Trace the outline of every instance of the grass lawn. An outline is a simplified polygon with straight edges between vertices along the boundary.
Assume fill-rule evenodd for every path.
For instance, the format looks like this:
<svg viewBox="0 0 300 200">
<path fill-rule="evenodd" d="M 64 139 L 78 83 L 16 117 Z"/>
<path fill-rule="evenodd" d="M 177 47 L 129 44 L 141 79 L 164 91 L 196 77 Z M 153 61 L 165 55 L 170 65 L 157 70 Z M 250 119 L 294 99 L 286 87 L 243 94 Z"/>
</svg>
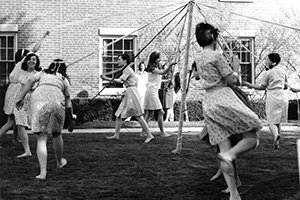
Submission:
<svg viewBox="0 0 300 200">
<path fill-rule="evenodd" d="M 184 135 L 183 144 L 183 149 L 180 155 L 174 155 L 170 152 L 175 149 L 177 139 L 175 135 L 169 138 L 163 138 L 158 136 L 148 144 L 141 143 L 145 140 L 135 133 L 127 133 L 121 134 L 121 140 L 106 140 L 106 134 L 64 134 L 65 149 L 64 156 L 69 162 L 63 169 L 56 169 L 56 164 L 52 148 L 52 138 L 49 136 L 48 147 L 48 172 L 46 181 L 39 181 L 35 177 L 39 172 L 38 162 L 35 151 L 36 147 L 36 139 L 34 135 L 30 135 L 30 144 L 33 153 L 32 157 L 19 159 L 15 157 L 23 152 L 21 144 L 14 145 L 11 143 L 12 135 L 7 135 L 0 145 L 4 148 L 0 150 L 1 159 L 0 184 L 1 200 L 39 200 L 43 199 L 80 200 L 96 199 L 119 200 L 140 199 L 145 200 L 150 199 L 173 200 L 228 200 L 229 196 L 219 192 L 226 187 L 223 176 L 211 183 L 210 179 L 218 169 L 215 156 L 196 135 Z M 272 146 L 272 136 L 264 131 L 260 135 L 260 144 L 258 148 L 250 153 L 244 155 L 238 159 L 239 172 L 240 178 L 243 184 L 239 189 L 243 200 L 300 200 L 298 169 L 295 137 L 283 136 L 280 150 L 274 150 Z"/>
</svg>

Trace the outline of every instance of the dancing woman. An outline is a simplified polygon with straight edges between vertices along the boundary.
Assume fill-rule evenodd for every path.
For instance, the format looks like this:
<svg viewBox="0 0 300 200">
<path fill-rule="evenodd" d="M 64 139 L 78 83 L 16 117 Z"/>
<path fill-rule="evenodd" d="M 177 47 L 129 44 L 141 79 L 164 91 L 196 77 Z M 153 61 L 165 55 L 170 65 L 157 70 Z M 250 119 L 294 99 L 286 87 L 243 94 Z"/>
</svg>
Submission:
<svg viewBox="0 0 300 200">
<path fill-rule="evenodd" d="M 258 136 L 256 132 L 263 127 L 263 125 L 256 114 L 241 101 L 229 86 L 237 85 L 238 81 L 238 74 L 232 70 L 222 53 L 216 51 L 218 34 L 218 30 L 211 25 L 206 23 L 199 23 L 196 27 L 196 38 L 198 43 L 203 49 L 195 59 L 198 74 L 201 79 L 203 84 L 202 86 L 206 92 L 203 101 L 203 112 L 206 123 L 209 136 L 210 145 L 218 145 L 220 149 L 220 153 L 217 154 L 223 174 L 230 192 L 230 200 L 239 200 L 241 199 L 237 189 L 235 178 L 234 167 L 232 161 L 242 154 L 254 149 L 258 144 Z M 232 147 L 229 139 L 231 135 L 240 135 L 241 139 Z"/>
<path fill-rule="evenodd" d="M 161 102 L 159 98 L 159 94 L 158 92 L 161 86 L 162 79 L 162 75 L 163 75 L 167 74 L 176 63 L 172 63 L 165 69 L 161 69 L 160 62 L 160 53 L 156 52 L 152 52 L 150 55 L 148 64 L 146 70 L 147 73 L 148 71 L 148 80 L 147 87 L 145 95 L 144 107 L 145 111 L 145 119 L 147 123 L 149 122 L 151 115 L 154 111 L 158 111 L 158 116 L 157 120 L 161 134 L 164 137 L 168 137 L 171 135 L 166 133 L 165 134 L 163 122 L 163 117 L 164 113 L 163 108 Z"/>
<path fill-rule="evenodd" d="M 17 156 L 19 157 L 23 157 L 30 156 L 32 155 L 30 150 L 28 138 L 28 135 L 25 128 L 27 127 L 30 128 L 31 126 L 31 118 L 32 114 L 31 109 L 31 95 L 35 88 L 36 88 L 37 84 L 34 84 L 30 89 L 24 98 L 24 104 L 22 108 L 23 109 L 16 109 L 16 107 L 14 111 L 15 119 L 16 126 L 17 124 L 18 133 L 22 142 L 25 151 L 26 152 L 21 155 Z M 40 62 L 39 57 L 33 53 L 29 53 L 26 57 L 21 67 L 24 72 L 20 75 L 19 80 L 22 89 L 27 81 L 29 80 L 29 78 L 39 71 L 41 71 Z"/>
<path fill-rule="evenodd" d="M 271 132 L 274 136 L 274 140 L 273 145 L 275 149 L 279 148 L 279 143 L 281 132 L 281 122 L 287 122 L 288 110 L 288 98 L 285 90 L 288 86 L 287 79 L 287 75 L 285 71 L 278 65 L 281 59 L 278 53 L 272 53 L 268 55 L 268 59 L 267 63 L 268 69 L 265 73 L 262 79 L 261 84 L 257 85 L 247 82 L 243 82 L 243 85 L 253 88 L 257 90 L 267 90 L 266 101 L 266 111 L 267 121 L 269 128 Z"/>
<path fill-rule="evenodd" d="M 125 119 L 133 115 L 138 121 L 147 135 L 147 137 L 144 143 L 150 142 L 154 137 L 150 132 L 149 128 L 143 116 L 144 112 L 141 104 L 140 99 L 139 93 L 137 89 L 137 77 L 132 68 L 133 63 L 130 63 L 130 59 L 127 54 L 123 54 L 118 57 L 118 65 L 121 69 L 126 66 L 127 66 L 123 71 L 120 77 L 114 79 L 107 77 L 108 73 L 101 75 L 102 80 L 112 81 L 118 83 L 122 83 L 126 86 L 125 96 L 120 104 L 118 109 L 115 114 L 116 118 L 115 126 L 116 126 L 114 135 L 106 138 L 109 139 L 119 139 L 120 131 L 122 124 L 122 119 Z M 119 71 L 121 70 L 116 70 Z"/>
<path fill-rule="evenodd" d="M 62 130 L 65 118 L 65 108 L 69 109 L 69 117 L 73 118 L 72 104 L 71 103 L 69 88 L 69 81 L 67 80 L 66 67 L 62 60 L 56 58 L 47 69 L 37 73 L 28 80 L 25 85 L 20 96 L 17 100 L 16 107 L 20 110 L 24 104 L 24 98 L 30 89 L 31 85 L 39 81 L 38 87 L 33 91 L 31 100 L 32 118 L 32 132 L 37 135 L 37 152 L 40 168 L 40 174 L 35 178 L 45 180 L 47 172 L 47 134 L 52 132 L 53 140 L 53 146 L 56 158 L 57 168 L 62 168 L 67 164 L 67 160 L 63 156 L 63 145 Z"/>
<path fill-rule="evenodd" d="M 10 74 L 9 76 L 10 84 L 7 89 L 5 96 L 5 101 L 3 110 L 8 117 L 7 122 L 1 127 L 0 132 L 0 139 L 14 126 L 15 122 L 14 110 L 15 110 L 15 101 L 20 92 L 21 86 L 19 79 L 20 75 L 25 72 L 21 69 L 21 67 L 23 62 L 22 62 L 30 51 L 29 50 L 25 49 L 19 49 L 15 54 L 15 62 L 16 64 L 13 70 Z M 43 35 L 43 36 L 40 40 L 34 47 L 31 51 L 32 52 L 34 53 L 38 51 L 41 46 L 44 39 L 48 36 L 50 32 L 46 31 Z M 16 141 L 17 137 L 17 131 L 14 131 L 14 141 Z"/>
</svg>

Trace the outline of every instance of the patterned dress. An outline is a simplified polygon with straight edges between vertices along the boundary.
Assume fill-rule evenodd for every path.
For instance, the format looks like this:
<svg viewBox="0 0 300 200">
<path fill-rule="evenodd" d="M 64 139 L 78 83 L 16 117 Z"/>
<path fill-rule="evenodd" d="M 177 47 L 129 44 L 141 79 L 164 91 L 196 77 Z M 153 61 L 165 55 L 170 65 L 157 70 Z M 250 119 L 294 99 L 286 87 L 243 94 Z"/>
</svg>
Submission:
<svg viewBox="0 0 300 200">
<path fill-rule="evenodd" d="M 24 104 L 22 108 L 23 109 L 18 110 L 15 106 L 14 111 L 16 125 L 19 125 L 30 128 L 31 126 L 31 110 L 30 106 L 31 102 L 31 96 L 33 89 L 31 89 L 26 95 L 24 99 Z M 36 73 L 36 71 L 29 72 L 27 71 L 21 70 L 23 71 L 20 76 L 19 79 L 19 84 L 21 85 L 21 89 L 29 79 L 30 77 Z M 19 94 L 17 95 L 20 95 L 20 91 Z"/>
<path fill-rule="evenodd" d="M 146 92 L 145 94 L 144 107 L 145 110 L 160 110 L 162 109 L 162 105 L 160 100 L 159 97 L 159 92 L 158 92 L 161 86 L 162 78 L 162 76 L 151 72 L 149 72 L 148 75 L 148 80 Z"/>
<path fill-rule="evenodd" d="M 233 72 L 224 56 L 219 52 L 207 49 L 202 51 L 195 61 L 197 65 L 197 70 L 201 78 L 203 87 L 206 91 L 203 101 L 203 112 L 206 123 L 211 145 L 216 145 L 226 140 L 231 136 L 249 131 L 262 129 L 263 125 L 256 114 L 243 103 L 236 95 L 231 88 L 226 85 L 225 77 L 229 75 Z"/>
<path fill-rule="evenodd" d="M 275 67 L 265 72 L 265 73 L 261 82 L 261 85 L 267 86 L 266 105 L 266 112 L 267 120 L 268 124 L 278 124 L 282 122 L 287 122 L 288 112 L 288 98 L 285 90 L 284 89 L 285 84 L 287 81 L 287 76 L 283 69 L 282 70 L 279 66 L 275 66 Z"/>
<path fill-rule="evenodd" d="M 115 116 L 123 118 L 127 118 L 131 116 L 140 116 L 144 114 L 140 99 L 141 99 L 137 87 L 137 77 L 132 68 L 130 67 L 126 67 L 123 71 L 123 73 L 120 78 L 121 79 L 123 80 L 123 84 L 124 84 L 126 88 L 125 95 L 117 110 L 115 114 Z"/>
<path fill-rule="evenodd" d="M 39 84 L 32 94 L 31 100 L 32 118 L 32 131 L 35 133 L 44 132 L 49 133 L 53 132 L 60 133 L 63 127 L 65 118 L 65 96 L 70 96 L 69 89 L 69 82 L 65 79 L 59 74 L 55 75 L 51 74 L 47 74 L 42 71 L 35 74 L 35 77 L 39 80 Z"/>
<path fill-rule="evenodd" d="M 21 85 L 19 81 L 19 78 L 21 74 L 25 72 L 25 71 L 21 69 L 21 66 L 23 62 L 21 61 L 16 64 L 13 70 L 10 74 L 9 76 L 10 84 L 7 89 L 5 96 L 5 102 L 4 107 L 3 109 L 6 115 L 10 115 L 14 114 L 15 106 L 15 101 L 17 97 L 20 93 Z M 25 59 L 24 57 L 23 61 Z"/>
</svg>

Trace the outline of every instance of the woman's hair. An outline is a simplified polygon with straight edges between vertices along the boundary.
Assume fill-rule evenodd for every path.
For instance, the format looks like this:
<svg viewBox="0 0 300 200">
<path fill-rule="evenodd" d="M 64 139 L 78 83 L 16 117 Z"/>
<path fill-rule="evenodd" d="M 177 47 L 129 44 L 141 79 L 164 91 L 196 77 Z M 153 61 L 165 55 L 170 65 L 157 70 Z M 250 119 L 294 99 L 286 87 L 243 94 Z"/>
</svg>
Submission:
<svg viewBox="0 0 300 200">
<path fill-rule="evenodd" d="M 142 65 L 146 65 L 145 64 L 143 61 L 139 63 L 138 68 L 139 71 L 142 71 Z M 144 68 L 144 70 L 145 70 L 145 69 Z"/>
<path fill-rule="evenodd" d="M 21 61 L 30 51 L 26 49 L 19 49 L 15 54 L 15 63 L 17 63 Z"/>
<path fill-rule="evenodd" d="M 126 60 L 127 65 L 129 65 L 131 61 L 130 58 L 128 54 L 125 53 L 118 56 L 120 57 L 124 60 Z"/>
<path fill-rule="evenodd" d="M 178 71 L 175 75 L 174 80 L 174 90 L 176 94 L 177 94 L 180 89 L 181 89 L 180 74 Z"/>
<path fill-rule="evenodd" d="M 201 22 L 202 23 L 197 24 L 196 27 L 196 39 L 199 45 L 202 47 L 209 45 L 214 41 L 218 39 L 217 38 L 219 34 L 219 30 L 211 25 L 210 24 Z"/>
<path fill-rule="evenodd" d="M 42 69 L 40 66 L 40 62 L 39 58 L 36 54 L 32 53 L 31 53 L 27 55 L 23 63 L 22 64 L 21 68 L 26 71 L 28 71 L 28 65 L 27 63 L 30 58 L 34 56 L 36 57 L 36 64 L 34 70 L 39 71 L 43 70 Z"/>
<path fill-rule="evenodd" d="M 275 65 L 272 65 L 268 67 L 271 69 L 275 66 L 278 65 L 278 64 L 281 60 L 280 55 L 277 53 L 270 53 L 268 56 L 268 57 L 271 61 L 275 63 Z"/>
<path fill-rule="evenodd" d="M 64 77 L 68 79 L 69 79 L 68 75 L 66 73 L 67 67 L 63 60 L 61 59 L 56 59 L 54 60 L 53 60 L 49 67 L 47 68 L 49 69 L 45 69 L 44 72 L 48 74 L 56 74 L 57 72 L 61 74 Z"/>
<path fill-rule="evenodd" d="M 145 70 L 146 72 L 150 72 L 154 70 L 153 69 L 157 67 L 155 62 L 158 58 L 159 60 L 160 54 L 160 53 L 155 51 L 150 54 L 150 55 L 148 64 Z"/>
</svg>

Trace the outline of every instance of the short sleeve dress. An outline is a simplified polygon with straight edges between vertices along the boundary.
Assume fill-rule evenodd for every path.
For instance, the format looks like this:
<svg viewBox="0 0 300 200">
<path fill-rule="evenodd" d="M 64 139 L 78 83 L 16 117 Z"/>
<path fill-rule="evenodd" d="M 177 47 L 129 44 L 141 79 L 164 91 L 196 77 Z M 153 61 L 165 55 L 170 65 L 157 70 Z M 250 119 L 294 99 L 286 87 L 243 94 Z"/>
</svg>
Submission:
<svg viewBox="0 0 300 200">
<path fill-rule="evenodd" d="M 35 77 L 39 80 L 39 84 L 32 94 L 31 100 L 32 116 L 32 131 L 35 133 L 43 132 L 50 133 L 60 133 L 63 128 L 65 117 L 65 97 L 70 96 L 69 89 L 69 82 L 61 75 L 58 72 L 57 75 L 53 74 L 48 74 L 42 71 L 35 74 Z"/>
<path fill-rule="evenodd" d="M 19 61 L 15 66 L 13 70 L 10 74 L 9 76 L 10 84 L 7 89 L 5 96 L 5 100 L 4 107 L 3 109 L 6 115 L 10 115 L 14 114 L 16 99 L 20 93 L 21 85 L 19 81 L 19 78 L 21 74 L 25 72 L 25 71 L 21 69 L 21 66 L 23 62 L 24 61 Z"/>
<path fill-rule="evenodd" d="M 288 98 L 285 90 L 284 89 L 285 84 L 287 81 L 287 75 L 283 69 L 279 66 L 275 66 L 275 67 L 265 72 L 265 73 L 261 81 L 261 85 L 267 86 L 266 105 L 266 109 L 267 123 L 270 124 L 278 124 L 282 122 L 287 122 L 288 112 Z"/>
<path fill-rule="evenodd" d="M 243 103 L 236 95 L 231 88 L 226 85 L 225 77 L 231 74 L 232 70 L 223 55 L 219 52 L 207 49 L 204 49 L 195 60 L 199 74 L 202 80 L 202 85 L 206 92 L 203 101 L 203 112 L 209 135 L 211 145 L 216 145 L 226 140 L 232 135 L 243 133 L 249 131 L 255 130 L 257 131 L 264 126 L 256 114 Z"/>
<path fill-rule="evenodd" d="M 117 110 L 115 114 L 115 116 L 123 118 L 127 118 L 131 116 L 140 116 L 144 114 L 140 99 L 141 99 L 137 87 L 137 77 L 135 73 L 132 68 L 129 66 L 124 69 L 120 79 L 122 79 L 124 84 L 126 88 L 125 95 Z"/>
</svg>

